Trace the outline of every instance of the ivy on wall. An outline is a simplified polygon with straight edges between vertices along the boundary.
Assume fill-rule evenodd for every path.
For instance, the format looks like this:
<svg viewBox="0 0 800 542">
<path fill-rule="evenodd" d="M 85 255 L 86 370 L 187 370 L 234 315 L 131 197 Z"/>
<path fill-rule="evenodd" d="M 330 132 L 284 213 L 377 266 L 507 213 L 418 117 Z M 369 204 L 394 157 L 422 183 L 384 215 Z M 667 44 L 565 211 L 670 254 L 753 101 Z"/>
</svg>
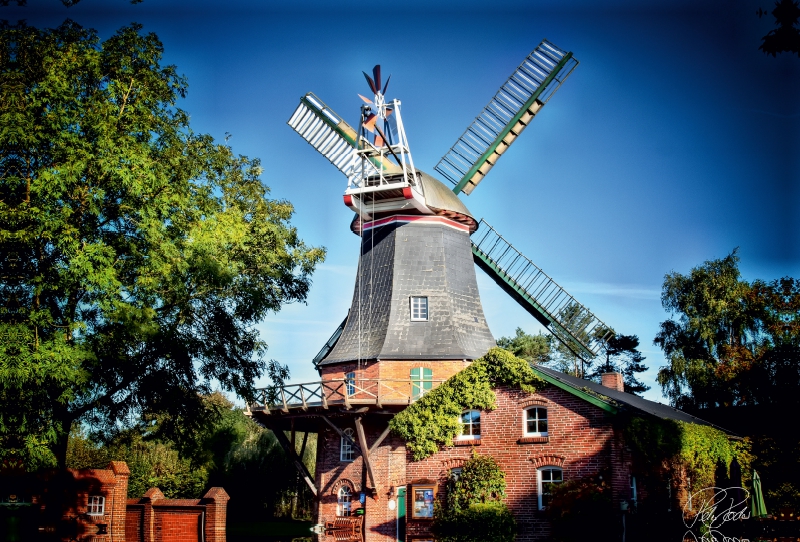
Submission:
<svg viewBox="0 0 800 542">
<path fill-rule="evenodd" d="M 731 439 L 722 431 L 714 427 L 679 421 L 637 417 L 633 416 L 624 423 L 625 442 L 649 470 L 669 469 L 675 472 L 683 472 L 692 478 L 694 487 L 710 487 L 720 480 L 714 480 L 719 475 L 730 476 L 730 466 L 734 457 L 740 465 L 744 481 L 749 481 L 751 469 L 752 456 L 750 452 L 750 441 L 746 439 Z"/>
<path fill-rule="evenodd" d="M 499 385 L 513 386 L 532 393 L 545 382 L 537 376 L 527 362 L 500 348 L 494 347 L 484 356 L 437 387 L 394 417 L 390 423 L 393 432 L 404 439 L 416 462 L 437 452 L 441 446 L 450 446 L 460 430 L 459 417 L 464 410 L 470 409 L 493 410 L 496 398 L 493 388 Z"/>
</svg>

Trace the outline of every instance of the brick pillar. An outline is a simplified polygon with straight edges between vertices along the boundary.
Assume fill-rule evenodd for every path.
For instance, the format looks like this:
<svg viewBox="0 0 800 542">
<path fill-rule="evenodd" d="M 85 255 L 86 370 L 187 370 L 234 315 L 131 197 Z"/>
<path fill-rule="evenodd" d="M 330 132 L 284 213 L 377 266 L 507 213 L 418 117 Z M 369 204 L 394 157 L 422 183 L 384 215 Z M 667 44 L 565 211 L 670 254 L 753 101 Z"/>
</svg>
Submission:
<svg viewBox="0 0 800 542">
<path fill-rule="evenodd" d="M 142 535 L 142 542 L 155 542 L 155 530 L 154 532 L 155 517 L 153 507 L 154 502 L 158 500 L 164 499 L 164 495 L 159 489 L 154 487 L 148 490 L 144 495 L 140 501 L 140 503 L 144 505 L 143 516 Z"/>
<path fill-rule="evenodd" d="M 113 489 L 111 506 L 109 531 L 112 540 L 119 542 L 125 542 L 125 533 L 127 509 L 126 508 L 128 483 L 130 471 L 127 465 L 124 461 L 111 461 L 108 468 L 115 474 L 116 484 Z"/>
<path fill-rule="evenodd" d="M 200 504 L 205 505 L 205 542 L 226 542 L 226 513 L 229 496 L 222 487 L 213 487 L 201 499 Z"/>
</svg>

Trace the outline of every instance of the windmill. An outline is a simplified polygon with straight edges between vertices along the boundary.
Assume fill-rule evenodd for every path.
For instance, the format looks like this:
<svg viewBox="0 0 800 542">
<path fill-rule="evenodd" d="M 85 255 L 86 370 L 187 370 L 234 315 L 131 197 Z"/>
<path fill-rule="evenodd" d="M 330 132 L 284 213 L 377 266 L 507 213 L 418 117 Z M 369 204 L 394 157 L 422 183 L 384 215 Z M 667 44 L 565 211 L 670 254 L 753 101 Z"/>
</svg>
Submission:
<svg viewBox="0 0 800 542">
<path fill-rule="evenodd" d="M 571 54 L 544 39 L 522 62 L 433 169 L 454 186 L 448 191 L 443 183 L 414 167 L 402 121 L 400 100 L 384 98 L 388 82 L 381 88 L 380 66 L 376 66 L 371 77 L 364 73 L 375 99 L 364 97 L 358 129 L 354 129 L 313 93 L 306 94 L 287 123 L 349 179 L 343 202 L 356 213 L 350 229 L 363 238 L 352 310 L 313 361 L 317 365 L 355 359 L 408 359 L 412 357 L 450 356 L 468 359 L 481 355 L 493 341 L 478 300 L 477 307 L 465 305 L 464 296 L 478 295 L 473 270 L 447 271 L 448 266 L 463 265 L 463 250 L 449 249 L 467 239 L 466 249 L 469 258 L 581 360 L 590 361 L 614 332 L 502 236 L 484 219 L 476 220 L 456 195 L 470 195 L 579 63 Z M 432 313 L 433 307 L 414 307 L 415 289 L 426 289 L 422 270 L 407 268 L 415 254 L 396 252 L 403 249 L 395 238 L 390 249 L 376 249 L 374 233 L 380 228 L 395 223 L 432 225 L 438 221 L 443 225 L 461 231 L 461 237 L 443 240 L 440 254 L 449 254 L 441 284 L 450 289 L 447 272 L 459 276 L 441 303 L 450 317 L 436 325 L 450 331 L 425 331 L 423 339 L 414 339 L 409 327 L 398 324 L 399 314 L 411 316 Z M 460 345 L 435 351 L 419 346 L 403 344 L 413 340 Z M 382 273 L 388 273 L 389 292 L 381 290 Z M 394 268 L 386 272 L 388 259 L 394 261 Z M 411 299 L 407 312 L 402 306 L 406 298 Z M 378 261 L 379 279 L 374 274 Z M 415 250 L 426 250 L 421 244 Z"/>
</svg>

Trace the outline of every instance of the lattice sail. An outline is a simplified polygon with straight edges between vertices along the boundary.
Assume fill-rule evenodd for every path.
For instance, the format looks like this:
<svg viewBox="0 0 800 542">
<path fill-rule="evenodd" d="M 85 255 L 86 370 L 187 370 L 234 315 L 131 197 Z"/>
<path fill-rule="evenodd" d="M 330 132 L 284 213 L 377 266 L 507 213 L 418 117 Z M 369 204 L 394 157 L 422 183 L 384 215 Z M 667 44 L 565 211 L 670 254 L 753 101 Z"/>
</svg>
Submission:
<svg viewBox="0 0 800 542">
<path fill-rule="evenodd" d="M 389 169 L 395 167 L 384 159 L 377 157 L 364 160 L 357 158 L 355 154 L 358 138 L 357 132 L 322 101 L 311 92 L 301 98 L 300 103 L 288 122 L 294 130 L 343 173 L 351 183 L 366 175 L 378 175 L 382 160 L 384 169 Z"/>
<path fill-rule="evenodd" d="M 455 185 L 454 192 L 470 193 L 512 143 L 578 64 L 571 53 L 566 52 L 544 39 L 512 74 L 488 104 L 434 169 Z"/>
<path fill-rule="evenodd" d="M 614 332 L 545 273 L 501 236 L 482 218 L 478 232 L 472 242 L 473 259 L 490 277 L 545 326 L 548 330 L 574 353 L 584 359 L 590 359 L 597 355 L 605 342 L 613 336 Z"/>
</svg>

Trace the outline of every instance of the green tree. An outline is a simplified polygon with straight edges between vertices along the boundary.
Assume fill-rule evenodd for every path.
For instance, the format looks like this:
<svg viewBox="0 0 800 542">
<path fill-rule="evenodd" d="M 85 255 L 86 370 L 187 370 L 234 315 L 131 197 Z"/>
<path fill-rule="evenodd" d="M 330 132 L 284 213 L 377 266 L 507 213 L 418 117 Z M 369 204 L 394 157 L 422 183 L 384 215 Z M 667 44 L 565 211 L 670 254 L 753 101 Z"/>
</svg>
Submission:
<svg viewBox="0 0 800 542">
<path fill-rule="evenodd" d="M 497 340 L 497 345 L 502 348 L 510 352 L 515 356 L 525 360 L 533 364 L 543 364 L 550 361 L 551 341 L 551 337 L 540 332 L 536 335 L 530 335 L 518 327 L 514 337 L 502 337 Z"/>
<path fill-rule="evenodd" d="M 324 257 L 324 250 L 305 246 L 289 222 L 294 209 L 288 202 L 268 199 L 259 161 L 234 154 L 231 148 L 190 130 L 188 114 L 175 106 L 188 85 L 173 66 L 162 66 L 162 45 L 154 34 L 143 34 L 139 25 L 126 26 L 102 44 L 95 32 L 68 21 L 56 29 L 6 28 L 0 36 L 0 136 L 2 184 L 0 188 L 0 306 L 0 448 L 25 457 L 29 467 L 55 460 L 64 466 L 70 428 L 77 420 L 110 434 L 141 411 L 160 412 L 192 422 L 204 408 L 202 399 L 215 385 L 252 401 L 254 381 L 266 368 L 265 347 L 254 327 L 268 313 L 306 297 L 314 268 Z"/>
<path fill-rule="evenodd" d="M 611 372 L 620 372 L 623 376 L 625 392 L 639 394 L 651 388 L 637 378 L 637 374 L 644 372 L 648 369 L 643 363 L 645 358 L 638 349 L 639 345 L 639 338 L 635 335 L 616 335 L 606 341 L 603 347 L 604 360 L 595 370 L 591 377 L 599 377 L 602 373 Z"/>
<path fill-rule="evenodd" d="M 658 380 L 664 392 L 675 406 L 692 408 L 771 403 L 776 401 L 775 392 L 798 382 L 800 347 L 800 281 L 787 277 L 769 283 L 759 280 L 749 283 L 741 278 L 738 266 L 739 258 L 736 249 L 725 258 L 709 261 L 692 269 L 689 275 L 672 272 L 665 276 L 662 294 L 662 305 L 675 317 L 661 323 L 659 332 L 654 341 L 664 352 L 670 364 L 659 371 Z M 790 401 L 796 401 L 796 393 L 782 393 Z"/>
</svg>

